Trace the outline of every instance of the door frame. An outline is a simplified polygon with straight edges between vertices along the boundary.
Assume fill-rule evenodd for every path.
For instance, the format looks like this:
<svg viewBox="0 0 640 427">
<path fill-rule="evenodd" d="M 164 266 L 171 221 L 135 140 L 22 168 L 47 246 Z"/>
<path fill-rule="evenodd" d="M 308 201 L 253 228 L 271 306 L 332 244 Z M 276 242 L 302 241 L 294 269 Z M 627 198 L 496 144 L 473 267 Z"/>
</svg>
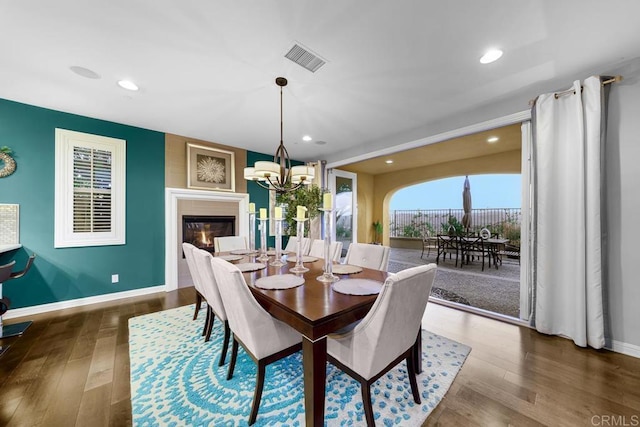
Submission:
<svg viewBox="0 0 640 427">
<path fill-rule="evenodd" d="M 352 243 L 357 242 L 357 228 L 358 218 L 357 195 L 357 173 L 350 172 L 338 169 L 328 168 L 327 172 L 329 188 L 333 196 L 334 200 L 336 200 L 337 191 L 336 186 L 336 178 L 339 177 L 351 179 L 353 183 L 352 198 Z M 332 213 L 332 223 L 335 225 L 332 228 L 332 233 L 331 237 L 333 241 L 336 241 L 336 225 L 337 221 L 335 209 Z"/>
</svg>

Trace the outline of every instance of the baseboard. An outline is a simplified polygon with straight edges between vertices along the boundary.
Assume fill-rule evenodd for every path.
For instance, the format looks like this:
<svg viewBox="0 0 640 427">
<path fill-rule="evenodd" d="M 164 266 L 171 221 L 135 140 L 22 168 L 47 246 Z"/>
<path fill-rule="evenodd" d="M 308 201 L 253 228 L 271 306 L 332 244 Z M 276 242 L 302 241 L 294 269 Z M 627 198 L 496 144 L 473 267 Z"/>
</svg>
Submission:
<svg viewBox="0 0 640 427">
<path fill-rule="evenodd" d="M 3 320 L 35 315 L 52 311 L 78 307 L 133 297 L 151 294 L 165 291 L 165 285 L 160 285 L 132 290 L 106 294 L 64 301 L 8 310 L 3 316 Z"/>
<path fill-rule="evenodd" d="M 609 350 L 631 356 L 636 358 L 640 358 L 640 346 L 614 340 L 612 340 L 610 346 L 606 347 Z"/>
</svg>

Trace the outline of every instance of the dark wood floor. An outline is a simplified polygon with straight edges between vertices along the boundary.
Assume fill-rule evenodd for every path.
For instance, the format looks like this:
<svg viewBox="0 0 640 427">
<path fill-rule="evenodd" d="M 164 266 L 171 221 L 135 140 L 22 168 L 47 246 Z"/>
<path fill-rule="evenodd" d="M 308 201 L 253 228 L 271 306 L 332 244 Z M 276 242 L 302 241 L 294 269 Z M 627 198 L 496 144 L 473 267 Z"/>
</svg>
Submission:
<svg viewBox="0 0 640 427">
<path fill-rule="evenodd" d="M 609 352 L 580 349 L 565 339 L 540 335 L 532 330 L 429 303 L 423 324 L 427 329 L 471 346 L 472 352 L 448 393 L 424 425 L 459 425 L 464 426 L 523 425 L 578 426 L 637 425 L 640 421 L 640 359 Z M 0 358 L 0 426 L 125 426 L 131 424 L 128 343 L 128 318 L 188 304 L 193 301 L 193 288 L 173 292 L 133 298 L 116 302 L 54 312 L 33 317 L 34 323 L 22 338 L 3 340 L 1 345 L 12 344 L 7 353 Z M 14 323 L 25 319 L 14 319 L 6 323 Z"/>
</svg>

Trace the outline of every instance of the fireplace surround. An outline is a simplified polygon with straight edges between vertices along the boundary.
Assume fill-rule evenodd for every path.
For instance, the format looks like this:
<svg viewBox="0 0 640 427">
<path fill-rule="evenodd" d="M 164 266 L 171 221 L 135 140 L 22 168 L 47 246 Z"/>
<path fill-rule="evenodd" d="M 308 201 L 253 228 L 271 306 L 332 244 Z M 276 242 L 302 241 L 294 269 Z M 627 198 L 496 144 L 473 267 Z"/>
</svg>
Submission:
<svg viewBox="0 0 640 427">
<path fill-rule="evenodd" d="M 236 235 L 243 236 L 248 236 L 249 227 L 248 222 L 249 195 L 245 193 L 236 193 L 176 188 L 167 187 L 165 191 L 165 223 L 166 227 L 165 238 L 165 287 L 166 292 L 178 289 L 178 261 L 183 261 L 181 257 L 182 250 L 179 237 L 181 230 L 182 221 L 178 214 L 178 203 L 184 201 L 211 201 L 234 204 L 237 208 Z"/>
</svg>

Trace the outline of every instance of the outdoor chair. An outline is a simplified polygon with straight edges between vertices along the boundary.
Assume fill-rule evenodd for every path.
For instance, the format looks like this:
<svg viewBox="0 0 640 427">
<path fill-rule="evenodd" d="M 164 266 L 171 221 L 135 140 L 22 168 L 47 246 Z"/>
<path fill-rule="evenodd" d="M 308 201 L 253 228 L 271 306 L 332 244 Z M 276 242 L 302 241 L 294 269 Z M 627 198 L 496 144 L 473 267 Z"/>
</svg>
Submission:
<svg viewBox="0 0 640 427">
<path fill-rule="evenodd" d="M 443 235 L 439 234 L 437 237 L 438 249 L 436 260 L 436 264 L 439 264 L 441 254 L 444 262 L 446 260 L 446 256 L 448 253 L 451 260 L 453 253 L 456 257 L 456 261 L 455 265 L 457 266 L 458 261 L 459 247 L 459 241 L 457 236 Z"/>
<path fill-rule="evenodd" d="M 495 261 L 496 265 L 496 269 L 498 261 L 502 266 L 502 258 L 506 256 L 507 258 L 517 259 L 519 266 L 520 264 L 520 246 L 506 244 L 503 249 L 496 251 L 496 257 Z"/>
<path fill-rule="evenodd" d="M 485 256 L 490 255 L 485 247 L 483 238 L 479 236 L 471 236 L 467 237 L 459 237 L 459 248 L 461 256 L 461 267 L 463 267 L 465 260 L 468 265 L 475 257 L 482 258 L 482 271 L 484 271 L 485 263 Z"/>
<path fill-rule="evenodd" d="M 249 249 L 247 238 L 243 236 L 223 236 L 219 237 L 214 237 L 214 244 L 216 252 L 229 252 L 235 250 L 240 250 Z"/>
<path fill-rule="evenodd" d="M 248 424 L 252 425 L 256 420 L 264 384 L 266 365 L 288 356 L 301 350 L 302 346 L 302 335 L 286 324 L 274 318 L 259 304 L 249 289 L 241 271 L 234 265 L 226 261 L 212 257 L 211 262 L 212 268 L 228 318 L 233 337 L 231 360 L 228 371 L 227 380 L 231 380 L 235 366 L 239 343 L 257 365 L 256 384 L 253 401 Z"/>
<path fill-rule="evenodd" d="M 370 389 L 370 385 L 405 359 L 406 361 L 409 380 L 415 404 L 421 403 L 416 380 L 416 357 L 422 357 L 422 348 L 415 348 L 421 340 L 417 339 L 421 326 L 421 322 L 436 274 L 436 264 L 431 264 L 407 269 L 387 278 L 376 300 L 366 316 L 349 332 L 342 334 L 329 334 L 327 341 L 327 360 L 360 383 L 366 421 L 368 426 L 375 426 Z M 393 399 L 393 404 L 403 404 L 403 392 Z M 375 398 L 378 402 L 385 399 L 381 394 Z"/>
<path fill-rule="evenodd" d="M 438 250 L 438 244 L 437 237 L 432 237 L 429 231 L 425 231 L 422 236 L 422 248 L 421 259 L 423 258 L 425 249 L 427 249 L 427 256 L 429 256 L 430 252 L 431 249 Z"/>
<path fill-rule="evenodd" d="M 221 366 L 225 363 L 226 355 L 230 337 L 230 331 L 228 319 L 214 274 L 212 270 L 211 261 L 213 257 L 208 251 L 198 249 L 193 252 L 195 263 L 200 277 L 203 294 L 207 302 L 208 311 L 205 342 L 209 341 L 213 328 L 215 317 L 217 316 L 223 324 L 224 332 L 223 342 L 219 364 Z"/>
</svg>

